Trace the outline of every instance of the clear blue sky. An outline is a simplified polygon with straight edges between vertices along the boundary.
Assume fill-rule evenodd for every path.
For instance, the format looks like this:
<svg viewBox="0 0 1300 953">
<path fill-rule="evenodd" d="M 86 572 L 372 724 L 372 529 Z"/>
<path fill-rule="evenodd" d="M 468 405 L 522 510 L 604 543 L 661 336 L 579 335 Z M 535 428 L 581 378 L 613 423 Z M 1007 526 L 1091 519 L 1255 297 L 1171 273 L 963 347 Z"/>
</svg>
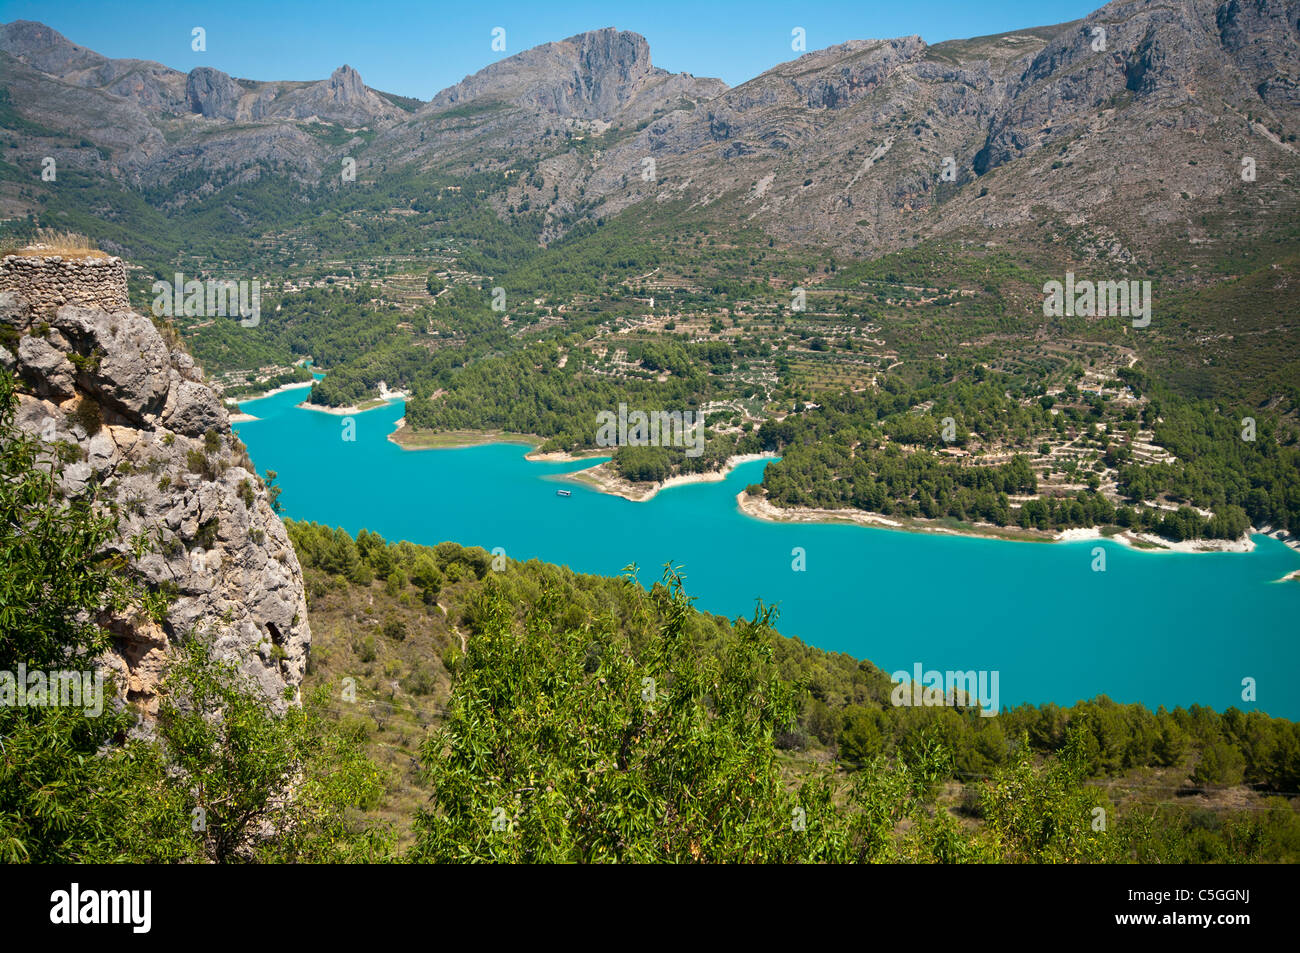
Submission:
<svg viewBox="0 0 1300 953">
<path fill-rule="evenodd" d="M 247 79 L 320 80 L 345 61 L 358 70 L 369 87 L 425 99 L 495 60 L 539 44 L 604 26 L 639 32 L 648 38 L 654 63 L 665 69 L 719 77 L 734 86 L 793 56 L 790 30 L 804 27 L 809 51 L 849 40 L 918 34 L 930 43 L 1079 19 L 1103 4 L 1101 0 L 915 0 L 909 3 L 730 0 L 714 3 L 655 0 L 607 4 L 592 0 L 532 0 L 528 2 L 383 0 L 271 0 L 192 3 L 143 0 L 98 3 L 75 0 L 0 0 L 0 21 L 41 20 L 75 42 L 109 56 L 148 59 L 185 71 L 204 64 Z M 191 29 L 197 25 L 207 30 L 207 52 L 191 51 Z M 506 29 L 506 53 L 491 50 L 491 30 Z"/>
</svg>

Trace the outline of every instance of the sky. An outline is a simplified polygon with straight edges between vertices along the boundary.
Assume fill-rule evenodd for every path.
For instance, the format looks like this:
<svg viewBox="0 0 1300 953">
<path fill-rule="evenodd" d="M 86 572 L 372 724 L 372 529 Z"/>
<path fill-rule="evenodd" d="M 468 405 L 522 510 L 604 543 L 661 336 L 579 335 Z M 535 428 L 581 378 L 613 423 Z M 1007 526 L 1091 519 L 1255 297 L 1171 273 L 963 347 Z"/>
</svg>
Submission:
<svg viewBox="0 0 1300 953">
<path fill-rule="evenodd" d="M 115 2 L 0 0 L 0 23 L 20 19 L 42 21 L 74 42 L 111 57 L 153 60 L 182 71 L 209 65 L 240 78 L 259 80 L 317 80 L 347 62 L 371 88 L 424 100 L 494 61 L 536 45 L 605 26 L 642 33 L 649 42 L 653 63 L 671 71 L 721 78 L 733 87 L 798 54 L 792 50 L 792 29 L 803 28 L 809 52 L 849 40 L 918 34 L 929 43 L 1076 20 L 1102 5 L 1102 0 L 913 0 L 907 4 L 838 0 L 827 2 L 772 2 L 765 0 L 599 2 L 595 0 L 503 2 L 492 0 L 366 2 L 362 0 L 224 0 L 220 3 L 190 3 L 161 0 L 119 0 Z M 205 30 L 206 51 L 192 50 L 193 28 Z M 505 52 L 492 50 L 493 30 L 504 28 Z"/>
</svg>

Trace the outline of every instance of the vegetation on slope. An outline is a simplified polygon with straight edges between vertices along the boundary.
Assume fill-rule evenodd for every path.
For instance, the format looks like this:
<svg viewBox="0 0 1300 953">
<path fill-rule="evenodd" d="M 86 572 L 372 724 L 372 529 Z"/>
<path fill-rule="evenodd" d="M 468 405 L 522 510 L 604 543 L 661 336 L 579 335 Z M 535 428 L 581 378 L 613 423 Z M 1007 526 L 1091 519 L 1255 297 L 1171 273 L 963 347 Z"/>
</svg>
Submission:
<svg viewBox="0 0 1300 953">
<path fill-rule="evenodd" d="M 647 811 L 678 799 L 658 762 L 703 779 L 719 767 L 690 771 L 668 750 L 684 724 L 717 725 L 715 692 L 760 691 L 751 721 L 734 727 L 737 737 L 704 736 L 746 768 L 734 791 L 763 809 L 774 857 L 939 859 L 937 842 L 902 838 L 904 816 L 939 832 L 954 822 L 967 859 L 1028 859 L 989 832 L 1015 811 L 1012 779 L 1034 791 L 1052 784 L 1091 805 L 1060 836 L 1092 835 L 1092 806 L 1105 806 L 1111 828 L 1125 832 L 1105 856 L 1213 860 L 1294 858 L 1300 821 L 1287 801 L 1300 779 L 1300 735 L 1295 724 L 1257 712 L 1149 709 L 1098 699 L 1070 707 L 1020 705 L 989 719 L 966 707 L 894 707 L 889 676 L 869 664 L 776 635 L 768 610 L 735 622 L 693 610 L 674 575 L 646 590 L 633 579 L 585 576 L 539 562 L 516 562 L 448 542 L 427 548 L 305 523 L 288 524 L 304 568 L 315 637 L 310 684 L 353 685 L 352 702 L 335 693 L 334 714 L 366 737 L 369 751 L 388 770 L 389 790 L 373 816 L 398 827 L 399 840 L 425 859 L 585 859 L 643 856 L 643 836 L 673 838 Z M 880 810 L 900 826 L 864 854 L 849 849 L 855 816 Z M 739 858 L 740 846 L 708 839 L 683 815 L 682 828 L 705 856 Z M 821 841 L 785 839 L 795 806 L 818 821 Z M 921 771 L 930 779 L 916 804 L 901 795 L 909 771 Z M 852 802 L 856 786 L 901 798 L 887 805 Z M 783 796 L 768 792 L 769 755 L 780 765 Z M 564 809 L 583 822 L 547 841 Z M 1012 838 L 1022 838 L 1036 808 L 1019 814 Z M 592 799 L 592 787 L 610 796 L 624 791 L 632 804 Z M 737 670 L 746 673 L 741 684 L 721 687 Z M 1000 791 L 1001 807 L 984 803 L 989 791 Z M 763 714 L 779 696 L 782 717 Z M 763 758 L 755 762 L 754 735 L 761 735 Z M 688 763 L 696 750 L 686 742 L 679 753 Z M 831 808 L 817 799 L 829 784 Z M 663 690 L 681 681 L 693 689 Z"/>
<path fill-rule="evenodd" d="M 262 279 L 265 319 L 253 329 L 222 319 L 177 320 L 201 363 L 239 394 L 283 380 L 304 357 L 330 372 L 307 399 L 330 406 L 358 405 L 375 396 L 380 382 L 411 393 L 407 423 L 412 432 L 479 430 L 533 435 L 549 449 L 594 449 L 595 413 L 625 403 L 648 410 L 704 409 L 710 428 L 703 458 L 646 446 L 620 448 L 613 468 L 637 482 L 717 467 L 730 455 L 754 449 L 748 434 L 765 425 L 787 459 L 769 469 L 765 489 L 776 505 L 856 506 L 882 513 L 1053 530 L 1086 524 L 1131 528 L 1177 538 L 1236 536 L 1246 524 L 1295 530 L 1300 499 L 1294 372 L 1297 348 L 1294 226 L 1268 218 L 1257 241 L 1224 237 L 1214 252 L 1172 245 L 1150 261 L 1105 262 L 1105 277 L 1152 280 L 1156 309 L 1151 326 L 1137 332 L 1123 318 L 1042 318 L 1042 281 L 1101 268 L 1088 229 L 1051 220 L 1002 237 L 997 247 L 956 234 L 864 261 L 837 261 L 816 249 L 780 244 L 752 225 L 722 224 L 682 202 L 642 203 L 609 218 L 583 222 L 543 248 L 541 216 L 506 203 L 512 175 L 532 178 L 536 163 L 524 156 L 510 169 L 454 177 L 409 166 L 370 170 L 354 184 L 307 186 L 269 166 L 238 170 L 182 203 L 171 200 L 199 184 L 182 180 L 137 193 L 71 168 L 39 218 L 6 229 L 26 235 L 43 222 L 79 228 L 113 250 L 127 250 L 147 267 L 134 284 L 143 308 L 150 279 L 189 276 Z M 1010 492 L 998 471 L 1019 455 L 1034 469 L 1036 490 Z M 826 414 L 807 410 L 832 404 L 844 437 L 825 442 Z M 940 442 L 944 417 L 952 416 L 957 437 Z M 1245 418 L 1255 421 L 1255 440 L 1241 439 Z"/>
</svg>

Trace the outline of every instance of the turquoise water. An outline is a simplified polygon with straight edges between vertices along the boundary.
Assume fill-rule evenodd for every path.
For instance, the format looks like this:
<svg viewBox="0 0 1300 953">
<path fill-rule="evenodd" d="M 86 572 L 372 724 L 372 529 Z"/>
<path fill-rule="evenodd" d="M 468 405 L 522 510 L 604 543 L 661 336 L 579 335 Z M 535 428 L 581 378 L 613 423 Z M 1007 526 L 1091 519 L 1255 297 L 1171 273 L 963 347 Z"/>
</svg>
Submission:
<svg viewBox="0 0 1300 953">
<path fill-rule="evenodd" d="M 1049 544 L 950 537 L 844 525 L 778 524 L 753 519 L 739 512 L 734 496 L 762 476 L 763 460 L 738 466 L 724 481 L 671 487 L 645 503 L 634 503 L 556 478 L 592 463 L 529 463 L 522 445 L 407 451 L 385 439 L 404 410 L 399 402 L 354 416 L 355 441 L 344 441 L 344 417 L 296 408 L 306 391 L 295 390 L 243 405 L 243 410 L 262 419 L 235 426 L 260 468 L 277 471 L 285 516 L 429 544 L 448 539 L 609 576 L 636 562 L 644 584 L 657 579 L 664 561 L 682 564 L 698 608 L 732 617 L 753 612 L 757 597 L 780 606 L 779 630 L 818 647 L 868 659 L 889 672 L 913 669 L 999 671 L 1000 705 L 1054 702 L 1066 705 L 1104 693 L 1119 702 L 1265 710 L 1274 715 L 1300 719 L 1300 648 L 1294 620 L 1300 612 L 1300 584 L 1274 582 L 1300 566 L 1300 554 L 1262 535 L 1253 554 L 1150 554 L 1096 541 Z M 1242 678 L 1255 678 L 1258 702 L 1242 701 Z M 1106 572 L 1092 572 L 1094 546 L 1105 547 Z M 806 551 L 806 571 L 792 570 L 794 547 Z M 559 486 L 573 490 L 568 499 L 555 495 Z"/>
</svg>

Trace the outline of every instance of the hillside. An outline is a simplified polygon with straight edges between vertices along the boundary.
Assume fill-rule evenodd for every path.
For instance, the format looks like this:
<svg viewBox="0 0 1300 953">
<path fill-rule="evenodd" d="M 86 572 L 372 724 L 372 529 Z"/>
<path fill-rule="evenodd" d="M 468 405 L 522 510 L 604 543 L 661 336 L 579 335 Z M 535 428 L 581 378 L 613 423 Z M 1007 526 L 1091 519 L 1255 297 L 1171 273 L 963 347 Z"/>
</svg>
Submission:
<svg viewBox="0 0 1300 953">
<path fill-rule="evenodd" d="M 1244 860 L 1239 839 L 1254 830 L 1258 860 L 1294 861 L 1300 848 L 1300 821 L 1287 801 L 1269 792 L 1294 790 L 1296 725 L 1279 719 L 1199 708 L 1155 711 L 1100 698 L 1068 708 L 1020 706 L 983 719 L 975 706 L 912 708 L 892 705 L 890 677 L 867 661 L 815 649 L 766 629 L 762 639 L 771 672 L 794 690 L 790 723 L 774 726 L 770 738 L 787 789 L 826 778 L 841 786 L 878 783 L 879 762 L 910 763 L 935 743 L 943 749 L 920 814 L 941 830 L 950 825 L 973 852 L 992 832 L 984 792 L 1014 775 L 1023 752 L 1046 774 L 1080 728 L 1079 794 L 1105 806 L 1135 860 L 1151 851 L 1183 861 Z M 316 639 L 307 684 L 331 689 L 330 713 L 365 736 L 366 751 L 386 770 L 387 791 L 371 816 L 400 829 L 399 843 L 415 843 L 412 821 L 434 792 L 426 739 L 456 716 L 473 681 L 466 655 L 499 652 L 501 604 L 508 608 L 509 627 L 550 645 L 544 633 L 572 632 L 589 677 L 554 697 L 498 714 L 480 710 L 478 717 L 506 719 L 540 714 L 551 705 L 596 706 L 602 677 L 615 678 L 612 655 L 626 653 L 652 672 L 656 633 L 672 617 L 665 584 L 586 576 L 534 561 L 520 563 L 449 543 L 424 548 L 363 533 L 357 539 L 315 524 L 290 523 L 290 533 L 304 565 Z M 691 610 L 685 614 L 683 636 L 703 666 L 734 651 L 749 630 L 747 619 L 730 620 Z M 545 809 L 526 779 L 488 769 L 502 803 L 520 803 L 520 838 Z M 901 814 L 874 860 L 928 858 L 937 844 L 909 841 Z M 538 655 L 528 673 L 540 677 L 563 658 Z M 492 688 L 505 692 L 512 673 L 498 667 Z M 507 734 L 521 758 L 536 758 L 524 753 L 528 742 Z M 1145 834 L 1136 833 L 1145 816 L 1156 820 Z M 584 735 L 599 744 L 590 725 Z M 901 801 L 888 810 L 908 811 Z"/>
<path fill-rule="evenodd" d="M 503 217 L 523 207 L 535 214 L 539 239 L 553 242 L 579 222 L 611 217 L 633 206 L 692 209 L 696 220 L 718 226 L 749 223 L 783 242 L 827 246 L 842 254 L 873 255 L 943 235 L 994 236 L 1000 245 L 1052 223 L 1082 227 L 1087 244 L 1123 259 L 1199 258 L 1209 230 L 1197 219 L 1222 204 L 1228 226 L 1257 236 L 1293 212 L 1300 43 L 1288 5 L 1133 0 L 1108 4 L 1081 21 L 929 46 L 918 37 L 855 41 L 802 55 L 737 87 L 654 68 L 645 38 L 611 29 L 593 31 L 506 57 L 407 112 L 344 66 L 317 83 L 248 83 L 206 67 L 185 75 L 152 62 L 108 60 L 35 23 L 17 21 L 0 31 L 8 96 L 20 119 L 80 144 L 59 149 L 69 166 L 166 194 L 173 207 L 209 194 L 213 186 L 273 175 L 341 189 L 340 160 L 355 159 L 359 181 L 378 179 L 397 167 L 448 174 L 510 173 L 492 204 Z M 6 162 L 28 168 L 50 152 L 49 136 L 10 143 Z M 1240 173 L 1243 156 L 1255 159 L 1253 187 L 1243 194 Z M 13 210 L 30 210 L 32 197 L 8 190 Z"/>
</svg>

